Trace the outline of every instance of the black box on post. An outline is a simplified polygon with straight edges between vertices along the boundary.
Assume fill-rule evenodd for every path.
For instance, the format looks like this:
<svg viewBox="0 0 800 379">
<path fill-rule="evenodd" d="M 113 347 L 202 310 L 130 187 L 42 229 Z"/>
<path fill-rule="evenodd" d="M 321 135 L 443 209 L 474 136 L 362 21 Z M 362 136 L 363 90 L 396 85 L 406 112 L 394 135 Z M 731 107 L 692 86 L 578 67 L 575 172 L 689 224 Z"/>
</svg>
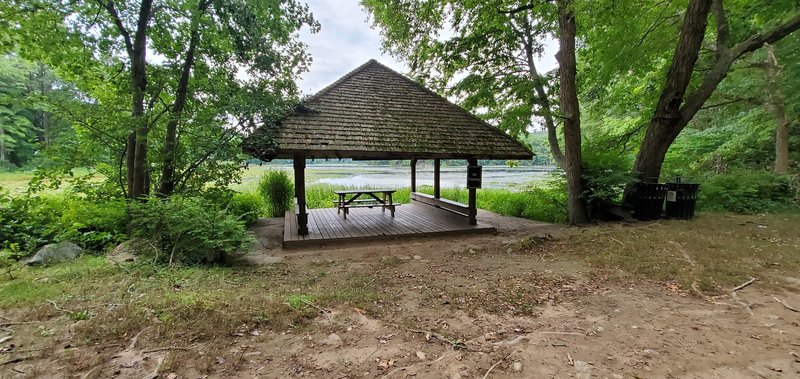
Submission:
<svg viewBox="0 0 800 379">
<path fill-rule="evenodd" d="M 481 188 L 482 178 L 482 166 L 468 166 L 467 171 L 467 188 Z"/>
</svg>

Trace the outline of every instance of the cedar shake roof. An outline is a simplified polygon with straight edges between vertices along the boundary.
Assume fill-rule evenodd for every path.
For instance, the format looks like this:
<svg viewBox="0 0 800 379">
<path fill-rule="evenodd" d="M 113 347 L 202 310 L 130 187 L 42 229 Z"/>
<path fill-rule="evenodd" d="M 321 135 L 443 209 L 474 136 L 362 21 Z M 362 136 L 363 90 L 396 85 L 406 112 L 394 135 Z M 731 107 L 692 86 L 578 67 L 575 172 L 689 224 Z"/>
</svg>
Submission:
<svg viewBox="0 0 800 379">
<path fill-rule="evenodd" d="M 303 154 L 309 158 L 404 159 L 416 158 L 477 159 L 531 159 L 533 155 L 529 149 L 513 138 L 409 78 L 379 63 L 373 59 L 362 65 L 314 95 L 301 102 L 292 113 L 283 118 L 270 134 L 274 141 L 272 158 L 289 158 L 296 154 Z"/>
</svg>

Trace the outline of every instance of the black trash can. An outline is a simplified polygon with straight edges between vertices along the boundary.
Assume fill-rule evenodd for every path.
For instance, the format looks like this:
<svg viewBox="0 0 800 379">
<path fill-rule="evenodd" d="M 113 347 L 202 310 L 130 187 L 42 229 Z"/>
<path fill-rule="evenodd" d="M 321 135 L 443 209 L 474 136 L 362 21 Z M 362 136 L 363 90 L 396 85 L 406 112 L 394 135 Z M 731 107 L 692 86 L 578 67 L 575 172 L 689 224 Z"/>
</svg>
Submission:
<svg viewBox="0 0 800 379">
<path fill-rule="evenodd" d="M 637 219 L 644 221 L 649 220 L 655 220 L 661 218 L 662 213 L 667 192 L 667 185 L 660 183 L 649 183 L 639 182 L 637 184 L 636 201 L 634 205 L 634 213 Z"/>
<path fill-rule="evenodd" d="M 686 183 L 682 182 L 680 177 L 677 177 L 674 182 L 670 182 L 666 183 L 667 188 L 666 209 L 666 217 L 688 220 L 694 218 L 697 198 L 700 183 Z"/>
</svg>

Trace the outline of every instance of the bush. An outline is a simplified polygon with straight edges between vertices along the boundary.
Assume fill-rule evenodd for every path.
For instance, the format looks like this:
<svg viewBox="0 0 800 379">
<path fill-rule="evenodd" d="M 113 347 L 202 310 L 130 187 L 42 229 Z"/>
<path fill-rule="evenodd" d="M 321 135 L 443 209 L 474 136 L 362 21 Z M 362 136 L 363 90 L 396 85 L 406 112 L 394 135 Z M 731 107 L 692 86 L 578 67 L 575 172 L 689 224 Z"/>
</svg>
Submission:
<svg viewBox="0 0 800 379">
<path fill-rule="evenodd" d="M 226 207 L 227 212 L 238 217 L 248 225 L 252 225 L 261 217 L 265 214 L 266 209 L 266 205 L 263 198 L 257 194 L 247 192 L 249 193 L 235 193 L 229 201 Z"/>
<path fill-rule="evenodd" d="M 131 225 L 134 237 L 148 238 L 155 243 L 161 254 L 159 261 L 171 263 L 180 262 L 188 264 L 223 262 L 229 256 L 246 250 L 254 240 L 252 236 L 247 230 L 243 221 L 208 201 L 200 198 L 184 198 L 175 196 L 168 199 L 153 198 L 131 204 Z"/>
<path fill-rule="evenodd" d="M 631 172 L 632 163 L 627 155 L 622 155 L 614 151 L 586 151 L 583 157 L 583 172 L 582 177 L 584 185 L 583 197 L 586 202 L 591 217 L 604 217 L 609 207 L 613 204 L 617 204 L 621 202 L 626 187 L 637 180 Z"/>
<path fill-rule="evenodd" d="M 126 239 L 127 206 L 125 201 L 120 199 L 107 201 L 99 203 L 80 198 L 63 196 L 47 197 L 45 201 L 49 209 L 53 209 L 60 214 L 56 224 L 62 231 L 55 236 L 58 241 L 69 240 L 79 245 L 88 251 L 101 252 L 121 242 Z"/>
<path fill-rule="evenodd" d="M 294 195 L 294 187 L 288 175 L 285 171 L 277 170 L 272 170 L 266 172 L 261 178 L 258 184 L 258 192 L 268 205 L 269 213 L 272 217 L 280 217 L 284 216 L 287 210 L 291 207 Z"/>
<path fill-rule="evenodd" d="M 711 211 L 727 211 L 745 214 L 750 214 L 781 210 L 790 207 L 797 206 L 791 176 L 779 175 L 766 171 L 740 171 L 724 174 L 708 175 L 706 180 L 702 181 L 699 194 L 698 205 L 702 210 Z"/>
<path fill-rule="evenodd" d="M 89 201 L 72 193 L 63 193 L 58 195 L 40 196 L 27 196 L 11 197 L 6 194 L 0 194 L 0 231 L 1 250 L 13 244 L 26 255 L 31 253 L 43 245 L 64 240 L 69 240 L 79 245 L 88 251 L 101 252 L 112 245 L 125 239 L 126 206 L 123 200 L 113 200 L 102 202 Z"/>
<path fill-rule="evenodd" d="M 47 209 L 41 198 L 24 196 L 12 197 L 6 192 L 1 192 L 0 197 L 0 249 L 12 249 L 23 252 L 25 256 L 44 244 L 54 242 L 57 232 L 56 223 L 57 215 L 55 210 Z"/>
</svg>

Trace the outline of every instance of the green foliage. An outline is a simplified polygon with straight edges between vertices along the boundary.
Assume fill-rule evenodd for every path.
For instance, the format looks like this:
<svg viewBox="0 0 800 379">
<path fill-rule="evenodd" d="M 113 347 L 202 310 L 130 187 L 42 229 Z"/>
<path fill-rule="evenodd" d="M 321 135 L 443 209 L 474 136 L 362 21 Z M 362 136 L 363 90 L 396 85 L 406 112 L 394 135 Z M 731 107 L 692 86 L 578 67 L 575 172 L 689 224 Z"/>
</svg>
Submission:
<svg viewBox="0 0 800 379">
<path fill-rule="evenodd" d="M 145 238 L 154 242 L 160 253 L 160 262 L 192 264 L 220 262 L 235 254 L 246 252 L 253 240 L 252 235 L 246 230 L 244 222 L 209 201 L 198 198 L 187 198 L 175 196 L 168 199 L 152 198 L 130 204 L 132 236 Z"/>
<path fill-rule="evenodd" d="M 630 169 L 632 162 L 629 156 L 613 151 L 600 151 L 590 150 L 583 153 L 583 171 L 584 191 L 583 196 L 589 208 L 593 215 L 598 215 L 598 212 L 602 212 L 601 208 L 608 205 L 621 202 L 624 191 L 627 186 L 635 181 L 635 177 L 631 174 Z"/>
<path fill-rule="evenodd" d="M 0 238 L 3 242 L 0 248 L 8 249 L 13 245 L 25 255 L 48 243 L 69 240 L 89 251 L 102 252 L 107 248 L 124 240 L 125 236 L 126 210 L 125 202 L 119 200 L 101 201 L 92 201 L 70 192 L 66 192 L 57 195 L 39 196 L 24 196 L 12 197 L 0 193 Z"/>
<path fill-rule="evenodd" d="M 552 182 L 545 186 L 535 186 L 518 192 L 501 189 L 480 189 L 477 193 L 477 207 L 503 215 L 554 223 L 563 223 L 567 221 L 566 202 L 566 193 L 557 182 Z M 441 197 L 466 204 L 468 200 L 468 190 L 456 188 L 441 188 Z M 424 186 L 419 189 L 422 193 L 433 194 L 433 188 L 429 186 Z"/>
<path fill-rule="evenodd" d="M 295 295 L 290 295 L 286 297 L 286 302 L 294 309 L 299 309 L 309 307 L 308 303 L 313 303 L 316 299 L 315 295 L 305 294 L 299 294 Z"/>
<path fill-rule="evenodd" d="M 763 171 L 739 171 L 730 173 L 708 176 L 707 179 L 701 181 L 698 203 L 700 209 L 708 211 L 726 211 L 747 214 L 786 210 L 797 206 L 797 188 L 793 188 L 791 177 L 778 175 Z"/>
<path fill-rule="evenodd" d="M 281 170 L 271 170 L 263 174 L 258 184 L 258 192 L 268 205 L 269 213 L 271 217 L 280 217 L 284 216 L 286 212 L 292 205 L 294 194 L 294 186 L 287 173 Z"/>
<path fill-rule="evenodd" d="M 52 71 L 43 64 L 29 62 L 13 54 L 1 54 L 0 59 L 0 169 L 25 167 L 36 163 L 37 154 L 41 149 L 46 148 L 57 141 L 61 141 L 71 133 L 71 127 L 63 118 L 53 114 L 45 100 L 61 101 L 65 98 L 72 96 L 72 87 L 56 79 Z"/>
<path fill-rule="evenodd" d="M 72 195 L 65 194 L 60 196 L 44 197 L 48 207 L 60 216 L 56 223 L 62 232 L 57 234 L 56 240 L 69 240 L 90 251 L 101 252 L 123 241 L 126 236 L 125 232 L 127 213 L 127 207 L 125 202 L 121 200 L 111 200 L 103 202 L 92 201 Z"/>
<path fill-rule="evenodd" d="M 58 216 L 41 198 L 24 196 L 12 197 L 5 192 L 0 192 L 0 244 L 0 249 L 10 249 L 15 245 L 14 249 L 23 252 L 27 255 L 42 245 L 53 242 L 57 233 L 55 226 Z"/>
<path fill-rule="evenodd" d="M 253 193 L 240 193 L 236 192 L 231 198 L 226 208 L 227 212 L 238 217 L 248 225 L 252 225 L 261 217 L 266 213 L 266 203 L 261 195 Z"/>
<path fill-rule="evenodd" d="M 75 137 L 42 150 L 40 169 L 47 172 L 43 177 L 57 182 L 75 167 L 91 167 L 110 183 L 125 188 L 126 165 L 123 157 L 134 148 L 127 145 L 130 133 L 137 129 L 146 134 L 147 164 L 152 193 L 158 188 L 160 172 L 175 156 L 175 192 L 194 195 L 204 191 L 209 184 L 223 188 L 237 180 L 245 156 L 241 153 L 240 136 L 248 130 L 277 118 L 299 96 L 294 80 L 309 67 L 311 59 L 299 37 L 300 29 L 316 32 L 319 28 L 307 5 L 294 0 L 271 1 L 251 0 L 175 0 L 155 1 L 152 12 L 143 12 L 147 17 L 140 20 L 140 11 L 146 1 L 120 0 L 112 2 L 69 2 L 0 0 L 2 46 L 31 61 L 41 61 L 79 91 L 80 96 L 65 100 L 43 96 L 40 101 L 75 127 Z M 148 58 L 143 99 L 135 97 L 131 41 L 144 41 Z M 177 142 L 167 143 L 167 124 L 177 122 Z M 138 118 L 132 110 L 131 103 L 141 104 L 145 114 Z M 143 39 L 137 32 L 143 23 Z M 183 102 L 182 111 L 172 113 Z M 191 68 L 185 77 L 183 67 Z"/>
<path fill-rule="evenodd" d="M 6 247 L 0 248 L 0 268 L 9 279 L 13 279 L 13 271 L 19 267 L 18 262 L 19 261 L 24 258 L 25 254 L 19 249 L 19 244 L 15 243 L 11 243 Z"/>
</svg>

